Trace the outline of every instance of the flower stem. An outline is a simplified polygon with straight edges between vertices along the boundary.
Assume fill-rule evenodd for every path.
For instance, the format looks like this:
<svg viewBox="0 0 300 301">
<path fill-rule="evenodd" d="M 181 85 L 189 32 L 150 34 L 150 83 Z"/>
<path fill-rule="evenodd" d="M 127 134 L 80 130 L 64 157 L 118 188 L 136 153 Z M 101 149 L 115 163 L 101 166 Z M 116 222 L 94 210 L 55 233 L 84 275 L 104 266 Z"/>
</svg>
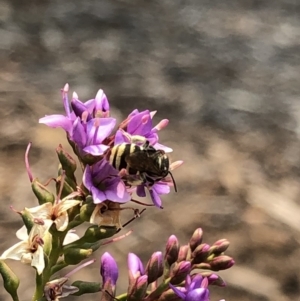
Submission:
<svg viewBox="0 0 300 301">
<path fill-rule="evenodd" d="M 38 300 L 42 297 L 43 293 L 43 277 L 42 273 L 40 276 L 36 271 L 36 289 L 32 299 L 32 301 L 34 301 Z"/>
</svg>

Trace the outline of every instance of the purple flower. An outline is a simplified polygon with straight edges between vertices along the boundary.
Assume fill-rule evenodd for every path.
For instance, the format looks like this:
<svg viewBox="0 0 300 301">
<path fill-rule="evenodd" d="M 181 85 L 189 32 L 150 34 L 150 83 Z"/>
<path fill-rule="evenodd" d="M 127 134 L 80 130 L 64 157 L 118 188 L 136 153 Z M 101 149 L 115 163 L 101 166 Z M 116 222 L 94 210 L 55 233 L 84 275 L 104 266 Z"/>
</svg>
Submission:
<svg viewBox="0 0 300 301">
<path fill-rule="evenodd" d="M 60 115 L 56 114 L 47 116 L 40 119 L 39 122 L 55 128 L 60 127 L 64 129 L 67 133 L 69 140 L 75 143 L 77 151 L 77 155 L 82 156 L 88 153 L 95 156 L 102 155 L 104 151 L 108 148 L 106 145 L 101 144 L 104 139 L 108 137 L 114 128 L 116 121 L 114 118 L 101 118 L 109 116 L 109 104 L 106 96 L 102 90 L 99 90 L 95 98 L 83 103 L 78 99 L 78 95 L 74 92 L 71 102 L 71 107 L 73 111 L 71 111 L 68 96 L 69 86 L 67 83 L 62 90 L 62 97 L 66 115 Z"/>
<path fill-rule="evenodd" d="M 93 199 L 94 203 L 97 204 L 101 203 L 106 200 L 110 200 L 114 202 L 121 203 L 128 202 L 131 198 L 130 194 L 127 191 L 125 185 L 119 176 L 118 171 L 111 166 L 105 159 L 104 159 L 91 166 L 87 165 L 84 172 L 83 177 L 83 183 L 86 188 L 91 192 Z"/>
<path fill-rule="evenodd" d="M 102 255 L 101 260 L 101 266 L 100 273 L 102 277 L 103 283 L 110 282 L 114 287 L 116 284 L 116 282 L 118 278 L 118 267 L 116 262 L 114 258 L 107 252 L 106 252 Z"/>
<path fill-rule="evenodd" d="M 136 192 L 139 197 L 144 197 L 146 196 L 145 187 L 148 189 L 153 203 L 156 206 L 160 208 L 162 208 L 162 202 L 160 196 L 160 195 L 164 194 L 168 194 L 170 191 L 170 187 L 168 182 L 160 181 L 157 182 L 151 186 L 148 186 L 147 183 L 143 184 L 137 186 L 137 188 Z"/>
<path fill-rule="evenodd" d="M 107 291 L 110 295 L 114 296 L 115 294 L 116 286 L 116 282 L 118 278 L 118 269 L 117 264 L 113 257 L 107 252 L 106 252 L 102 255 L 101 260 L 101 264 L 100 273 L 102 277 L 102 289 L 103 291 Z"/>
<path fill-rule="evenodd" d="M 102 89 L 99 89 L 94 99 L 91 99 L 85 102 L 84 104 L 88 112 L 94 117 L 109 117 L 109 110 L 110 108 L 109 103 L 107 97 Z"/>
<path fill-rule="evenodd" d="M 132 142 L 130 138 L 133 136 L 144 138 L 149 141 L 152 146 L 157 149 L 161 149 L 166 152 L 170 152 L 173 150 L 170 148 L 165 146 L 158 143 L 158 136 L 157 132 L 169 124 L 167 119 L 162 120 L 157 126 L 153 127 L 152 117 L 153 119 L 154 114 L 147 110 L 140 112 L 137 110 L 135 110 L 128 116 L 126 126 L 126 131 L 122 130 L 118 130 L 115 136 L 115 145 L 125 142 L 128 143 Z M 139 142 L 143 145 L 143 140 Z"/>
<path fill-rule="evenodd" d="M 128 266 L 130 278 L 136 279 L 137 278 L 140 276 L 144 275 L 145 273 L 144 267 L 139 257 L 133 253 L 129 253 L 128 256 Z"/>
<path fill-rule="evenodd" d="M 80 120 L 78 116 L 74 122 L 71 131 L 69 131 L 69 139 L 75 143 L 80 156 L 84 156 L 87 152 L 88 153 L 94 156 L 98 156 L 103 154 L 106 149 L 110 148 L 106 145 L 102 144 L 102 142 L 112 131 L 115 125 L 116 121 L 114 118 L 93 118 L 86 122 L 84 120 Z"/>
<path fill-rule="evenodd" d="M 207 277 L 203 277 L 199 274 L 197 274 L 192 281 L 190 276 L 189 274 L 186 278 L 185 284 L 185 288 L 178 288 L 171 284 L 169 284 L 178 297 L 179 297 L 183 300 L 188 301 L 209 301 L 209 291 L 207 287 L 208 287 L 208 279 Z"/>
</svg>

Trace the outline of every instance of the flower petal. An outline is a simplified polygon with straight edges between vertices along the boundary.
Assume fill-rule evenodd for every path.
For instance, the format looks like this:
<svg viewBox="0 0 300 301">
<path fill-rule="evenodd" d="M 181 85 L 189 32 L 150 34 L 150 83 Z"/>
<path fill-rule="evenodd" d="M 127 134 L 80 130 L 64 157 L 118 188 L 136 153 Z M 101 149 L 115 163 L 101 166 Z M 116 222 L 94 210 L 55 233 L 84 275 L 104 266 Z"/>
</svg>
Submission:
<svg viewBox="0 0 300 301">
<path fill-rule="evenodd" d="M 93 197 L 93 200 L 94 204 L 99 204 L 106 200 L 107 198 L 105 194 L 100 190 L 95 187 L 92 187 L 91 189 L 91 193 Z"/>
<path fill-rule="evenodd" d="M 97 144 L 99 145 L 91 145 L 83 148 L 83 151 L 90 154 L 94 156 L 99 156 L 103 154 L 103 153 L 110 147 L 102 144 Z"/>
<path fill-rule="evenodd" d="M 85 187 L 90 191 L 93 185 L 92 179 L 92 175 L 91 168 L 89 165 L 86 165 L 83 175 L 83 176 L 82 180 Z"/>
<path fill-rule="evenodd" d="M 152 189 L 155 190 L 156 193 L 161 195 L 162 194 L 168 194 L 170 191 L 170 186 L 166 183 L 162 182 L 158 182 L 153 185 Z"/>
<path fill-rule="evenodd" d="M 146 197 L 146 195 L 145 186 L 143 185 L 138 185 L 136 191 L 137 195 L 140 197 Z"/>
<path fill-rule="evenodd" d="M 69 220 L 67 211 L 66 211 L 63 213 L 55 219 L 54 223 L 56 224 L 56 228 L 58 231 L 62 231 L 66 230 L 67 226 L 68 226 Z"/>
<path fill-rule="evenodd" d="M 42 123 L 47 125 L 50 127 L 54 128 L 58 127 L 62 127 L 66 132 L 70 133 L 70 132 L 72 128 L 72 121 L 67 117 L 63 115 L 54 114 L 52 115 L 46 116 L 42 118 L 39 119 L 39 123 Z"/>
<path fill-rule="evenodd" d="M 209 301 L 209 290 L 205 288 L 198 288 L 193 290 L 189 292 L 188 292 L 185 298 L 186 301 Z"/>
<path fill-rule="evenodd" d="M 35 267 L 36 268 L 39 275 L 42 273 L 45 267 L 44 257 L 43 248 L 40 246 L 38 246 L 37 250 L 33 253 L 32 254 L 32 259 L 31 266 Z"/>
<path fill-rule="evenodd" d="M 29 246 L 28 241 L 21 241 L 11 247 L 5 251 L 3 253 L 0 257 L 0 259 L 5 259 L 9 258 L 15 260 L 21 260 L 22 257 L 24 253 L 28 253 L 28 250 Z"/>
<path fill-rule="evenodd" d="M 21 240 L 28 240 L 28 232 L 26 227 L 25 225 L 21 227 L 16 233 L 17 238 Z"/>
<path fill-rule="evenodd" d="M 139 113 L 133 116 L 130 120 L 127 127 L 127 132 L 131 134 L 132 135 L 141 135 L 143 136 L 150 132 L 152 128 L 152 121 L 151 116 L 149 110 L 145 110 L 145 111 Z"/>
<path fill-rule="evenodd" d="M 98 121 L 99 125 L 98 128 L 96 132 L 95 134 L 97 136 L 93 138 L 93 144 L 100 144 L 103 140 L 109 136 L 114 128 L 116 123 L 116 119 L 114 118 L 93 118 L 95 119 L 91 119 L 87 124 L 87 133 L 91 132 L 93 128 Z"/>
<path fill-rule="evenodd" d="M 64 199 L 55 206 L 59 207 L 56 209 L 59 215 L 64 213 L 71 208 L 76 206 L 77 205 L 81 203 L 81 201 L 80 200 L 76 200 L 70 199 L 71 200 L 65 199 Z"/>
<path fill-rule="evenodd" d="M 109 186 L 105 192 L 106 195 L 109 200 L 120 203 L 124 203 L 129 201 L 131 200 L 131 196 L 127 192 L 126 187 L 122 180 L 121 179 L 117 179 L 118 181 L 112 185 Z"/>
<path fill-rule="evenodd" d="M 182 299 L 183 300 L 185 300 L 185 289 L 180 287 L 178 287 L 178 288 L 171 284 L 169 284 L 169 285 L 178 297 Z"/>
<path fill-rule="evenodd" d="M 79 116 L 74 122 L 72 132 L 70 136 L 71 140 L 73 141 L 81 148 L 85 147 L 87 142 L 87 137 L 84 126 L 82 124 L 79 118 Z"/>
<path fill-rule="evenodd" d="M 153 189 L 149 189 L 150 194 L 152 201 L 154 204 L 156 206 L 160 208 L 161 208 L 162 204 L 162 202 L 159 196 L 155 190 Z"/>
<path fill-rule="evenodd" d="M 123 136 L 123 132 L 119 130 L 118 129 L 115 135 L 114 141 L 114 145 L 117 145 L 125 142 L 127 143 L 130 142 L 126 140 L 124 134 Z"/>
<path fill-rule="evenodd" d="M 106 95 L 102 89 L 99 89 L 96 95 L 95 100 L 95 110 L 99 110 L 104 111 L 104 112 L 109 111 L 109 103 Z"/>
<path fill-rule="evenodd" d="M 25 212 L 29 212 L 34 218 L 39 218 L 44 220 L 49 218 L 50 217 L 52 213 L 52 209 L 53 207 L 52 203 L 48 202 L 44 204 L 42 204 L 42 205 L 30 208 L 25 208 L 24 210 Z"/>
</svg>

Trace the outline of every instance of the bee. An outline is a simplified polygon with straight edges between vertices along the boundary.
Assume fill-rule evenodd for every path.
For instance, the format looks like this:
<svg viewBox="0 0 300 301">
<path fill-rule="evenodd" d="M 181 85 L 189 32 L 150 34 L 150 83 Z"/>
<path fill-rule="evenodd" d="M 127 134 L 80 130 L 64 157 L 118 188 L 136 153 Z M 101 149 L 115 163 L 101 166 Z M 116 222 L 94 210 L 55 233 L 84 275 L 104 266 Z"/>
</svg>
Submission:
<svg viewBox="0 0 300 301">
<path fill-rule="evenodd" d="M 177 191 L 176 185 L 173 177 L 169 169 L 170 165 L 169 158 L 163 150 L 156 150 L 147 140 L 141 145 L 134 143 L 122 143 L 113 147 L 108 156 L 108 160 L 113 167 L 120 171 L 125 168 L 128 175 L 126 178 L 128 184 L 132 185 L 147 184 L 151 186 L 165 177 L 170 174 L 173 182 L 175 191 Z"/>
</svg>

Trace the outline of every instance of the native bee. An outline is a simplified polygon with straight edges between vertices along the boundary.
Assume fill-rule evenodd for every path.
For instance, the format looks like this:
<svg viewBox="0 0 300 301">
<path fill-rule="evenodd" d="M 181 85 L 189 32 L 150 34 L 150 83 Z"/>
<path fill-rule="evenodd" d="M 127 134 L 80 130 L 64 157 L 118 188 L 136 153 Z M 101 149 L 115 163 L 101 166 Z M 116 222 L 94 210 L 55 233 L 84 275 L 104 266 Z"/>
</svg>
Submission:
<svg viewBox="0 0 300 301">
<path fill-rule="evenodd" d="M 165 177 L 170 174 L 171 177 L 174 184 L 175 191 L 177 191 L 174 179 L 169 169 L 170 165 L 169 158 L 163 150 L 156 150 L 147 140 L 141 145 L 134 143 L 122 143 L 113 147 L 109 154 L 108 159 L 111 165 L 118 170 L 126 169 L 128 175 L 126 178 L 128 184 L 133 185 L 138 185 L 143 183 L 151 186 Z"/>
</svg>

